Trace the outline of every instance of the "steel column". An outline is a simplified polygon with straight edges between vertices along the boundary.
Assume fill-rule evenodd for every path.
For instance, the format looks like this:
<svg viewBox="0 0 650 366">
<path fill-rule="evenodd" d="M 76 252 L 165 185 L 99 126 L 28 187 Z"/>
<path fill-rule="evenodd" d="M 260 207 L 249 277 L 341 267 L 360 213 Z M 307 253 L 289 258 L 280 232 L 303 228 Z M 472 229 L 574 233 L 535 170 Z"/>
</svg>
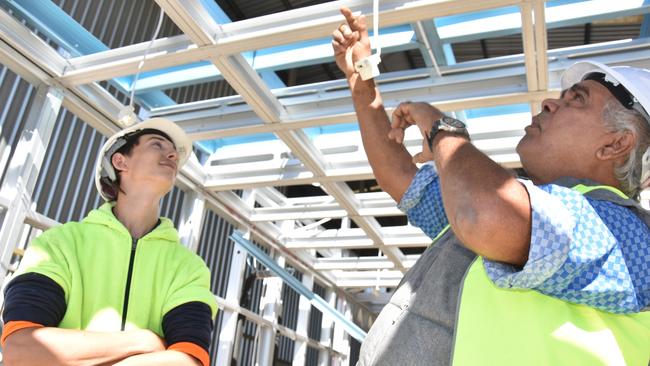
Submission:
<svg viewBox="0 0 650 366">
<path fill-rule="evenodd" d="M 264 294 L 260 302 L 260 309 L 262 313 L 262 317 L 266 320 L 274 324 L 278 323 L 278 316 L 282 312 L 281 307 L 282 279 L 278 277 L 270 277 L 264 279 Z M 257 356 L 257 365 L 270 365 L 273 363 L 275 348 L 276 336 L 276 332 L 275 328 L 263 327 L 257 331 L 260 333 Z M 275 261 L 268 257 L 276 267 L 284 271 L 285 259 L 283 256 L 277 256 Z M 242 245 L 245 249 L 249 250 L 249 254 L 253 254 L 246 245 Z M 249 242 L 253 247 L 253 244 Z"/>
<path fill-rule="evenodd" d="M 299 311 L 296 329 L 296 333 L 305 337 L 308 337 L 309 316 L 311 309 L 311 302 L 305 297 L 301 295 L 299 302 Z M 307 343 L 296 339 L 294 349 L 294 355 L 292 365 L 295 366 L 304 366 L 306 361 L 307 349 Z M 313 289 L 313 276 L 309 274 L 303 274 L 302 284 L 309 289 Z"/>
<path fill-rule="evenodd" d="M 183 198 L 181 216 L 178 230 L 180 242 L 194 252 L 198 249 L 205 210 L 205 198 L 200 192 L 194 191 L 186 192 Z"/>
<path fill-rule="evenodd" d="M 3 186 L 0 189 L 0 196 L 9 200 L 8 208 L 2 214 L 2 223 L 0 229 L 0 244 L 2 248 L 1 263 L 3 269 L 0 273 L 0 284 L 4 278 L 6 270 L 10 268 L 10 263 L 14 250 L 18 244 L 19 240 L 27 214 L 31 210 L 32 202 L 31 196 L 33 192 L 54 127 L 63 99 L 63 91 L 41 83 L 37 90 L 27 122 L 10 163 Z"/>
</svg>

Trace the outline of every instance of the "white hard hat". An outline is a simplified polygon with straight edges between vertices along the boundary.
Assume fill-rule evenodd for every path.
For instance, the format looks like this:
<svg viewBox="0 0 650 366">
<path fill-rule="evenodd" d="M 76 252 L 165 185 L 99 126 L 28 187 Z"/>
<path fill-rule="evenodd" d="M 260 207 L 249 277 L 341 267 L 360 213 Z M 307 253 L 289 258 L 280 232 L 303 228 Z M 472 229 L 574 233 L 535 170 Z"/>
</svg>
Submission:
<svg viewBox="0 0 650 366">
<path fill-rule="evenodd" d="M 116 173 L 111 161 L 112 155 L 127 143 L 132 136 L 143 130 L 156 130 L 161 132 L 170 138 L 178 153 L 178 168 L 180 169 L 190 156 L 192 149 L 192 144 L 190 139 L 181 127 L 171 121 L 163 118 L 153 118 L 141 122 L 126 128 L 116 133 L 107 140 L 100 151 L 95 166 L 95 184 L 98 191 L 104 200 L 113 202 L 116 198 L 115 194 L 110 192 L 110 189 L 107 184 L 116 180 Z"/>
<path fill-rule="evenodd" d="M 636 109 L 639 112 L 650 122 L 649 111 L 650 113 L 650 70 L 625 66 L 616 66 L 610 67 L 601 63 L 592 61 L 578 62 L 566 69 L 561 78 L 561 85 L 562 89 L 568 89 L 574 84 L 581 81 L 590 74 L 595 73 L 601 73 L 605 74 L 605 80 L 611 83 L 615 86 L 622 85 L 629 93 L 632 96 L 634 105 L 625 107 Z"/>
<path fill-rule="evenodd" d="M 603 85 L 607 87 L 618 100 L 625 99 L 626 103 L 622 102 L 626 108 L 638 111 L 646 120 L 650 125 L 650 70 L 625 66 L 615 66 L 611 67 L 597 62 L 589 61 L 582 61 L 574 64 L 565 70 L 561 78 L 561 85 L 562 89 L 566 89 L 583 80 L 593 73 L 601 73 L 605 75 Z M 640 183 L 642 188 L 650 185 L 650 147 L 644 154 L 642 160 L 642 170 Z"/>
</svg>

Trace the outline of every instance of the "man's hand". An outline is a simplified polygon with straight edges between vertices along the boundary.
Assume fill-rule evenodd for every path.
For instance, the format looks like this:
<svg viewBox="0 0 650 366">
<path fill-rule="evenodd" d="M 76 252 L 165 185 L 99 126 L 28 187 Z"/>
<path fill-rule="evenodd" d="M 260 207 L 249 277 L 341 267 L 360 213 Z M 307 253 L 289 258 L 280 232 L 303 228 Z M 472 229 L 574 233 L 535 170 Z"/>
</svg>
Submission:
<svg viewBox="0 0 650 366">
<path fill-rule="evenodd" d="M 371 55 L 370 39 L 369 39 L 365 16 L 363 15 L 355 16 L 350 9 L 343 6 L 340 10 L 347 22 L 342 24 L 332 33 L 332 44 L 334 51 L 337 66 L 340 68 L 348 79 L 355 73 L 354 63 L 359 60 Z"/>
<path fill-rule="evenodd" d="M 396 144 L 387 137 L 390 131 L 389 120 L 383 105 L 380 94 L 373 80 L 362 81 L 359 74 L 354 69 L 353 63 L 371 55 L 370 43 L 366 21 L 363 15 L 356 16 L 346 7 L 342 7 L 341 12 L 347 21 L 332 32 L 332 45 L 334 50 L 337 66 L 343 71 L 347 78 L 360 129 L 363 145 L 374 174 L 379 185 L 394 199 L 399 202 L 410 184 L 417 171 L 417 167 L 412 162 L 412 157 L 402 144 Z"/>
<path fill-rule="evenodd" d="M 438 109 L 426 103 L 419 102 L 417 103 L 405 102 L 398 105 L 392 114 L 391 129 L 388 135 L 388 138 L 400 144 L 404 142 L 405 129 L 413 125 L 417 125 L 423 138 L 422 151 L 413 157 L 413 163 L 422 163 L 428 161 L 433 160 L 433 154 L 427 142 L 427 139 L 431 132 L 434 121 L 439 119 L 444 115 Z"/>
</svg>

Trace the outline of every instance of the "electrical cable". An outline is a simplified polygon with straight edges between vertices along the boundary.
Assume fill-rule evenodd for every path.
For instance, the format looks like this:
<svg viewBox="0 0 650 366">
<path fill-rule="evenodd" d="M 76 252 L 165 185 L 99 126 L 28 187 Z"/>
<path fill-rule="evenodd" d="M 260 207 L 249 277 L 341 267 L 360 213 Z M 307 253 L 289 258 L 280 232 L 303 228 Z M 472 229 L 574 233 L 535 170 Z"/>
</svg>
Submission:
<svg viewBox="0 0 650 366">
<path fill-rule="evenodd" d="M 379 0 L 373 0 L 373 36 L 376 49 L 376 52 L 375 54 L 378 58 L 381 54 L 381 46 L 379 38 Z"/>
<path fill-rule="evenodd" d="M 354 68 L 359 74 L 362 80 L 369 80 L 381 75 L 378 66 L 381 61 L 380 54 L 381 56 L 381 46 L 379 36 L 379 0 L 373 0 L 373 41 L 376 51 L 375 53 L 360 60 L 354 63 Z"/>
<path fill-rule="evenodd" d="M 154 42 L 157 38 L 161 28 L 164 18 L 164 11 L 161 7 L 158 22 L 154 34 L 149 43 L 143 55 L 141 60 L 138 65 L 137 71 L 134 77 L 133 83 L 131 85 L 131 89 L 130 96 L 129 105 L 122 110 L 120 114 L 119 121 L 125 126 L 131 125 L 135 122 L 134 105 L 134 100 L 135 92 L 138 80 L 142 69 L 146 60 L 146 58 Z"/>
</svg>

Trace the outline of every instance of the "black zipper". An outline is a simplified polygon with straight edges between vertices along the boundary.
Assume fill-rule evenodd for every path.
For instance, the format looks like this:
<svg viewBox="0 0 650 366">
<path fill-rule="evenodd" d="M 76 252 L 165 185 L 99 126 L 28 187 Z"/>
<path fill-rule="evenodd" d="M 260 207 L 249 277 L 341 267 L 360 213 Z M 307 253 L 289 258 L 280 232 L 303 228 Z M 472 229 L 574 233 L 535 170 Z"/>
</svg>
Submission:
<svg viewBox="0 0 650 366">
<path fill-rule="evenodd" d="M 132 277 L 133 267 L 135 256 L 137 244 L 137 239 L 132 239 L 132 245 L 129 264 L 127 277 L 126 284 L 122 314 L 121 331 L 125 330 L 128 308 L 130 289 Z"/>
</svg>

